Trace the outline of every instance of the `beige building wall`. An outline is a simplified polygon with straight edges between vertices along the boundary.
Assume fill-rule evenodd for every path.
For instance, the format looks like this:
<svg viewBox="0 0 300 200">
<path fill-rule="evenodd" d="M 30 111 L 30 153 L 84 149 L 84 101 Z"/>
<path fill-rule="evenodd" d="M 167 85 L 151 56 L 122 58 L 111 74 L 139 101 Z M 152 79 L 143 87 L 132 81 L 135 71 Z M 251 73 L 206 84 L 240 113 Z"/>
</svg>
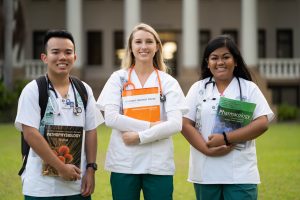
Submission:
<svg viewBox="0 0 300 200">
<path fill-rule="evenodd" d="M 117 69 L 114 65 L 114 43 L 113 35 L 114 31 L 120 31 L 124 30 L 124 0 L 82 0 L 83 18 L 82 36 L 83 62 L 83 79 L 90 83 L 94 89 L 96 96 L 100 91 L 104 83 L 113 71 Z M 257 0 L 257 21 L 258 29 L 264 29 L 266 32 L 266 54 L 267 58 L 276 58 L 276 29 L 291 29 L 293 32 L 293 48 L 294 58 L 300 58 L 300 0 Z M 182 81 L 186 80 L 188 75 L 183 68 L 182 63 L 182 19 L 183 15 L 182 0 L 141 0 L 141 21 L 150 24 L 158 31 L 171 31 L 176 33 L 176 39 L 178 46 L 177 66 L 178 70 L 178 74 L 177 78 Z M 56 28 L 66 28 L 66 0 L 21 0 L 24 6 L 24 13 L 26 20 L 26 30 L 25 59 L 32 59 L 33 45 L 32 35 L 34 31 Z M 199 29 L 209 30 L 212 38 L 219 34 L 225 29 L 230 29 L 237 30 L 238 34 L 238 43 L 240 46 L 241 40 L 241 0 L 199 0 L 198 4 L 199 20 Z M 88 31 L 94 30 L 102 32 L 103 65 L 99 66 L 87 66 L 86 36 Z M 191 73 L 194 77 L 193 81 L 198 77 L 195 73 Z M 190 83 L 186 83 L 184 88 L 189 88 Z M 195 45 L 200 43 L 196 40 Z"/>
</svg>

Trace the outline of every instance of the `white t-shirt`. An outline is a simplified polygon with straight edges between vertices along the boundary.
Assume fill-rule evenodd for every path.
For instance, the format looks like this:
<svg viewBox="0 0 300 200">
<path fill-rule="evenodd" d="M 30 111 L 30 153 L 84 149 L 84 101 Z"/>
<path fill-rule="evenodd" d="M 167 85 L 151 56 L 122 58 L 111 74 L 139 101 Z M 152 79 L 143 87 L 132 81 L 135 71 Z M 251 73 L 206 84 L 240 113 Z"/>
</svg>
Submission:
<svg viewBox="0 0 300 200">
<path fill-rule="evenodd" d="M 62 196 L 66 196 L 80 194 L 81 184 L 81 180 L 75 181 L 66 181 L 59 177 L 42 176 L 42 159 L 30 148 L 26 168 L 22 175 L 23 194 L 26 195 L 39 197 Z M 85 82 L 84 84 L 88 93 L 88 100 L 86 110 L 82 107 L 82 113 L 77 116 L 73 114 L 73 109 L 65 108 L 62 102 L 62 98 L 57 91 L 58 98 L 56 98 L 54 93 L 52 90 L 50 93 L 52 100 L 48 99 L 48 105 L 55 107 L 55 113 L 53 116 L 53 125 L 83 126 L 86 132 L 87 131 L 97 128 L 100 124 L 104 122 L 101 112 L 96 107 L 96 103 L 91 89 Z M 40 116 L 39 97 L 37 82 L 34 80 L 25 86 L 20 96 L 18 106 L 17 117 L 16 115 L 15 125 L 18 130 L 22 131 L 22 124 L 39 129 L 41 120 Z M 68 98 L 74 103 L 74 93 L 71 85 L 69 85 Z M 85 151 L 83 154 L 81 167 L 86 165 Z M 80 105 L 83 105 L 81 99 L 77 99 Z M 82 169 L 82 174 L 85 174 L 85 166 Z"/>
<path fill-rule="evenodd" d="M 216 157 L 210 157 L 203 154 L 191 146 L 190 147 L 189 176 L 188 180 L 193 183 L 210 184 L 256 184 L 260 183 L 259 172 L 258 173 L 257 163 L 255 141 L 251 140 L 252 141 L 247 141 L 246 148 L 242 150 L 233 150 L 227 155 Z M 203 138 L 207 141 L 208 137 L 211 133 L 213 128 L 220 95 L 216 86 L 212 83 L 207 84 L 206 89 L 204 89 L 205 85 L 209 80 L 209 77 L 193 84 L 185 98 L 189 108 L 189 113 L 183 116 L 195 122 L 196 126 L 202 134 Z M 240 82 L 243 100 L 250 102 L 255 103 L 256 107 L 253 116 L 253 120 L 265 114 L 270 122 L 272 120 L 274 115 L 265 98 L 255 83 L 239 78 Z M 235 77 L 222 94 L 227 98 L 240 100 L 240 91 L 238 81 Z"/>
<path fill-rule="evenodd" d="M 128 70 L 121 69 L 113 73 L 105 85 L 97 101 L 97 104 L 101 110 L 105 111 L 105 116 L 109 115 L 111 111 L 106 108 L 110 106 L 111 109 L 113 106 L 117 108 L 117 113 L 110 119 L 105 119 L 107 125 L 112 127 L 112 132 L 106 158 L 105 169 L 109 171 L 122 173 L 135 174 L 141 174 L 145 173 L 161 175 L 174 175 L 175 169 L 173 154 L 173 143 L 170 135 L 175 134 L 181 130 L 182 126 L 182 116 L 187 110 L 185 103 L 184 95 L 177 81 L 173 77 L 159 70 L 159 74 L 162 86 L 162 92 L 166 97 L 166 101 L 160 104 L 161 121 L 165 122 L 150 128 L 150 122 L 135 119 L 122 115 L 122 99 L 121 95 L 123 84 L 127 82 L 128 76 Z M 122 139 L 122 131 L 134 131 L 139 133 L 141 143 L 137 145 L 126 145 Z M 155 87 L 159 87 L 157 75 L 155 71 L 149 76 L 143 88 Z M 134 69 L 130 78 L 136 88 L 142 88 Z M 173 120 L 171 118 L 170 113 L 174 113 Z"/>
</svg>

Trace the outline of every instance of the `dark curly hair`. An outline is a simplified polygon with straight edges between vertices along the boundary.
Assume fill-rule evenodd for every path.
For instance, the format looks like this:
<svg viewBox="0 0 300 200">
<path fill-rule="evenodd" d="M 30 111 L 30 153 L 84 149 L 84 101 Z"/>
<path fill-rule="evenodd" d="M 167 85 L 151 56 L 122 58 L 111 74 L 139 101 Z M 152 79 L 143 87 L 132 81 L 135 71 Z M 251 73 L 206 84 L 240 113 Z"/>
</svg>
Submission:
<svg viewBox="0 0 300 200">
<path fill-rule="evenodd" d="M 231 36 L 227 35 L 220 35 L 210 40 L 206 47 L 204 51 L 202 60 L 201 65 L 201 79 L 204 79 L 208 77 L 212 77 L 213 75 L 208 67 L 208 58 L 210 54 L 214 51 L 219 48 L 226 47 L 233 56 L 235 61 L 237 65 L 238 66 L 234 68 L 233 74 L 236 78 L 237 77 L 243 78 L 247 80 L 252 81 L 252 78 L 250 73 L 247 68 L 246 64 L 237 46 Z"/>
</svg>

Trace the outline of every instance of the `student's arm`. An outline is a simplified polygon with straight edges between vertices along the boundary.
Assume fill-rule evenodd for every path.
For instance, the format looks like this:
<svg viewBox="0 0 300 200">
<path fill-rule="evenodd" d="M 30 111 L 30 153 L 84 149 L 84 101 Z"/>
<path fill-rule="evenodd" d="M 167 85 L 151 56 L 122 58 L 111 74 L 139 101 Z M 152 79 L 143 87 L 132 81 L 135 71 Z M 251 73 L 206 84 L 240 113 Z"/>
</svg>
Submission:
<svg viewBox="0 0 300 200">
<path fill-rule="evenodd" d="M 231 151 L 232 148 L 230 146 L 222 145 L 218 147 L 208 148 L 204 139 L 202 136 L 202 135 L 195 127 L 195 122 L 187 118 L 183 117 L 183 125 L 181 133 L 192 146 L 199 151 L 204 154 L 208 156 L 219 156 L 224 155 Z"/>
<path fill-rule="evenodd" d="M 105 119 L 105 124 L 110 127 L 118 130 L 123 132 L 128 131 L 141 131 L 149 128 L 151 124 L 150 123 L 150 122 L 145 121 L 132 118 L 129 117 L 121 114 L 119 112 L 120 107 L 116 105 L 110 104 L 105 106 L 105 113 L 104 111 Z"/>
<path fill-rule="evenodd" d="M 267 116 L 263 116 L 259 117 L 254 120 L 249 124 L 248 125 L 238 129 L 226 133 L 227 137 L 229 143 L 233 144 L 237 143 L 244 142 L 255 139 L 261 135 L 266 131 L 267 131 L 269 122 Z M 225 143 L 224 138 L 222 134 L 213 134 L 209 136 L 209 141 L 207 142 L 208 146 L 213 147 L 226 144 Z"/>
<path fill-rule="evenodd" d="M 154 125 L 150 128 L 146 130 L 138 132 L 127 132 L 123 133 L 122 137 L 124 142 L 128 145 L 143 144 L 152 142 L 167 138 L 177 133 L 181 130 L 182 126 L 182 115 L 181 111 L 177 110 L 173 110 L 175 111 L 169 111 L 167 114 L 167 121 L 162 122 Z"/>
<path fill-rule="evenodd" d="M 58 171 L 59 176 L 66 180 L 72 181 L 79 180 L 81 171 L 75 165 L 69 164 L 65 164 L 62 162 L 60 160 L 53 152 L 49 146 L 47 142 L 39 132 L 37 129 L 23 124 L 22 127 L 25 141 L 29 144 L 29 145 L 41 158 L 44 161 L 53 167 Z"/>
<path fill-rule="evenodd" d="M 97 145 L 97 130 L 95 129 L 87 131 L 86 130 L 85 141 L 85 146 L 87 163 L 96 163 Z M 81 189 L 81 192 L 82 196 L 87 196 L 91 195 L 94 191 L 95 185 L 95 170 L 89 167 L 86 171 L 85 175 L 83 177 Z"/>
</svg>

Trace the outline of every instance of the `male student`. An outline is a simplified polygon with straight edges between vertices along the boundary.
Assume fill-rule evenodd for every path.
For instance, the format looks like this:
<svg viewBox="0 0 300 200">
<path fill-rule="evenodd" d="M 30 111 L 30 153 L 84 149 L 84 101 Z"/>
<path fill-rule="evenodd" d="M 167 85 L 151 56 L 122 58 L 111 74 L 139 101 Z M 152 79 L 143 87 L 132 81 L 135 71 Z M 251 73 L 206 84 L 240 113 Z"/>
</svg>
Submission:
<svg viewBox="0 0 300 200">
<path fill-rule="evenodd" d="M 90 199 L 95 187 L 95 170 L 97 170 L 96 158 L 97 146 L 97 126 L 103 123 L 103 117 L 95 105 L 95 100 L 91 88 L 85 83 L 83 83 L 87 93 L 87 102 L 85 108 L 84 101 L 79 94 L 78 89 L 74 86 L 74 82 L 69 73 L 73 67 L 76 60 L 75 45 L 72 34 L 64 30 L 51 30 L 46 33 L 44 40 L 44 53 L 41 54 L 41 59 L 47 66 L 47 73 L 45 76 L 47 82 L 48 100 L 44 115 L 41 118 L 41 108 L 39 104 L 39 91 L 37 81 L 34 80 L 27 84 L 23 90 L 19 99 L 17 117 L 16 115 L 15 125 L 17 129 L 23 132 L 24 138 L 30 147 L 26 168 L 22 174 L 23 193 L 25 197 L 25 200 L 40 199 L 86 200 Z M 57 126 L 67 126 L 82 127 L 85 132 L 82 144 L 84 147 L 80 157 L 82 169 L 75 165 L 62 162 L 55 150 L 51 148 L 44 136 L 45 129 L 45 125 Z M 58 176 L 48 176 L 43 170 L 43 163 L 47 163 L 57 171 Z"/>
</svg>

